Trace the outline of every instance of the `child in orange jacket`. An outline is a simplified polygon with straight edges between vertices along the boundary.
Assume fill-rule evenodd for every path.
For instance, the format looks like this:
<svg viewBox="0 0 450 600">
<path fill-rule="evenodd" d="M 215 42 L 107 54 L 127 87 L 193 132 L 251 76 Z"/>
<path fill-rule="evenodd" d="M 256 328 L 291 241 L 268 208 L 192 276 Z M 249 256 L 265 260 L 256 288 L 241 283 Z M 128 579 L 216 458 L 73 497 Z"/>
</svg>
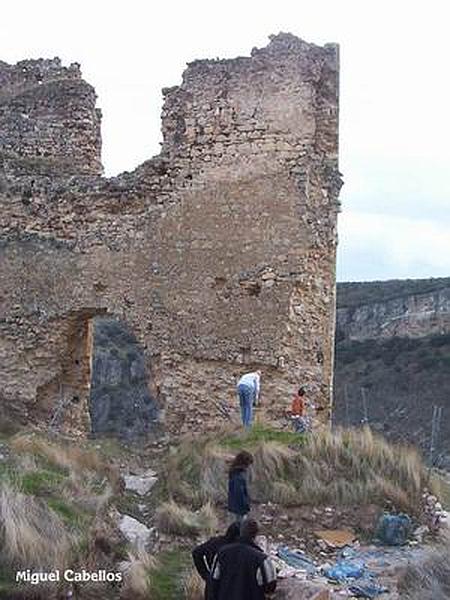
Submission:
<svg viewBox="0 0 450 600">
<path fill-rule="evenodd" d="M 295 395 L 294 395 L 291 406 L 291 417 L 295 431 L 299 433 L 303 433 L 308 430 L 309 427 L 308 420 L 305 415 L 306 415 L 306 408 L 307 402 L 305 398 L 305 388 L 301 387 Z"/>
</svg>

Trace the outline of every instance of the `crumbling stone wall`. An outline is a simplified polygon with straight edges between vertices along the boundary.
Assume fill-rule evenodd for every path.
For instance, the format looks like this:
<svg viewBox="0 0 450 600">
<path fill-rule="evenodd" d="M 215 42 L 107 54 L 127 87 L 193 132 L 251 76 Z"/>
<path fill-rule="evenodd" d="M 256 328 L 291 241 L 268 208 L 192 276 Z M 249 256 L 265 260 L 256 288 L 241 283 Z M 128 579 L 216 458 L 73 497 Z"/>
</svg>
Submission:
<svg viewBox="0 0 450 600">
<path fill-rule="evenodd" d="M 269 419 L 281 419 L 294 387 L 305 383 L 325 422 L 330 417 L 335 303 L 335 268 L 337 200 L 341 182 L 338 170 L 338 51 L 335 45 L 313 46 L 287 33 L 272 37 L 268 47 L 251 51 L 253 56 L 231 60 L 203 60 L 189 64 L 180 86 L 166 89 L 162 123 L 164 140 L 161 154 L 131 172 L 108 180 L 79 169 L 78 176 L 68 177 L 63 168 L 36 155 L 31 163 L 15 152 L 0 156 L 1 223 L 2 239 L 0 363 L 3 383 L 2 400 L 28 419 L 49 411 L 51 391 L 44 395 L 37 392 L 70 379 L 69 394 L 77 399 L 66 409 L 68 429 L 87 412 L 89 386 L 85 384 L 88 355 L 76 364 L 71 346 L 74 329 L 82 333 L 94 316 L 104 314 L 124 321 L 142 345 L 149 372 L 156 386 L 161 417 L 166 428 L 177 432 L 216 427 L 236 404 L 234 391 L 237 374 L 256 367 L 262 368 L 264 409 Z"/>
<path fill-rule="evenodd" d="M 24 60 L 12 66 L 0 61 L 0 153 L 9 153 L 31 160 L 41 158 L 57 163 L 60 168 L 73 173 L 101 173 L 101 141 L 100 126 L 101 112 L 95 108 L 96 96 L 94 89 L 82 79 L 79 64 L 73 63 L 67 68 L 62 66 L 59 58 L 51 60 Z"/>
</svg>

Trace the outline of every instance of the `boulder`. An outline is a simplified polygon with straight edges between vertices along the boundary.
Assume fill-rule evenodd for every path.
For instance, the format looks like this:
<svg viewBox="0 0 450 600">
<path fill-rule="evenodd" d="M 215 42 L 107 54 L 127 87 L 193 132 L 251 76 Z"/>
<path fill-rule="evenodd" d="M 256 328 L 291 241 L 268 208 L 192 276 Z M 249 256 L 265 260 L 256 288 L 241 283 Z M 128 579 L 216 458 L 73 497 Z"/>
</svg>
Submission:
<svg viewBox="0 0 450 600">
<path fill-rule="evenodd" d="M 141 475 L 124 475 L 123 478 L 125 485 L 125 489 L 132 491 L 142 496 L 146 495 L 152 488 L 157 481 L 157 477 L 155 471 L 150 470 L 145 473 Z"/>
<path fill-rule="evenodd" d="M 294 578 L 290 578 L 277 582 L 277 590 L 273 600 L 331 600 L 332 596 L 330 591 L 326 586 L 308 581 L 301 581 Z"/>
<path fill-rule="evenodd" d="M 149 543 L 151 532 L 147 526 L 136 519 L 128 515 L 121 515 L 119 523 L 119 529 L 127 540 L 132 544 L 138 548 L 143 548 Z"/>
</svg>

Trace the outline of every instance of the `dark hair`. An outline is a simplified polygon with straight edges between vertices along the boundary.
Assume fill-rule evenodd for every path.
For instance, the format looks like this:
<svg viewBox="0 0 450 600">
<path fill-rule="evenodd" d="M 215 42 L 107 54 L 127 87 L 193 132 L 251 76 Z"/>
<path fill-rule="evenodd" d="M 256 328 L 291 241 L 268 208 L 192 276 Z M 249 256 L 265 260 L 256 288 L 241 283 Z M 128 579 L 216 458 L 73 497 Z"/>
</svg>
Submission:
<svg viewBox="0 0 450 600">
<path fill-rule="evenodd" d="M 240 533 L 241 538 L 249 540 L 254 540 L 258 534 L 259 530 L 258 524 L 256 520 L 251 518 L 248 518 L 243 521 L 241 526 Z"/>
<path fill-rule="evenodd" d="M 298 395 L 300 396 L 304 396 L 306 392 L 305 388 L 304 387 L 300 387 L 298 390 Z"/>
<path fill-rule="evenodd" d="M 235 522 L 228 527 L 224 536 L 226 543 L 232 543 L 236 541 L 239 537 L 240 535 L 240 527 L 239 523 Z"/>
<path fill-rule="evenodd" d="M 229 471 L 231 472 L 237 470 L 244 470 L 248 468 L 254 461 L 253 456 L 250 452 L 243 450 L 237 454 L 231 463 Z"/>
</svg>

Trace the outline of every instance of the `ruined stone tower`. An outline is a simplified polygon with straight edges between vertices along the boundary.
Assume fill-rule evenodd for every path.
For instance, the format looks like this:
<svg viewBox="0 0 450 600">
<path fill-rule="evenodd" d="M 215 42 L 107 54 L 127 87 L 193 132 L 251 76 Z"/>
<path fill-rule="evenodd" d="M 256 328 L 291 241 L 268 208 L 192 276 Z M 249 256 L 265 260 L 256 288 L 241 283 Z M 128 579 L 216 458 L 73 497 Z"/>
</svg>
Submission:
<svg viewBox="0 0 450 600">
<path fill-rule="evenodd" d="M 98 174 L 102 172 L 101 160 L 100 111 L 95 109 L 96 97 L 94 89 L 82 79 L 79 65 L 73 63 L 69 68 L 62 67 L 59 58 L 51 60 L 25 60 L 13 66 L 0 62 L 0 153 L 12 154 L 25 160 L 42 159 L 56 163 L 62 168 L 78 174 Z"/>
<path fill-rule="evenodd" d="M 164 139 L 161 154 L 128 173 L 109 179 L 101 178 L 99 120 L 93 89 L 82 80 L 77 66 L 61 67 L 58 61 L 25 61 L 12 67 L 0 62 L 0 201 L 1 205 L 0 400 L 3 413 L 14 413 L 23 420 L 50 421 L 60 406 L 65 430 L 88 431 L 88 404 L 92 342 L 92 318 L 104 314 L 123 320 L 143 346 L 147 369 L 159 401 L 161 425 L 174 432 L 215 428 L 235 406 L 236 375 L 259 366 L 263 371 L 263 410 L 269 420 L 281 419 L 294 387 L 305 383 L 323 421 L 329 419 L 333 362 L 337 199 L 341 183 L 338 168 L 338 48 L 334 45 L 317 47 L 288 34 L 273 36 L 268 46 L 233 60 L 202 60 L 189 64 L 180 86 L 164 90 L 162 125 Z"/>
</svg>

